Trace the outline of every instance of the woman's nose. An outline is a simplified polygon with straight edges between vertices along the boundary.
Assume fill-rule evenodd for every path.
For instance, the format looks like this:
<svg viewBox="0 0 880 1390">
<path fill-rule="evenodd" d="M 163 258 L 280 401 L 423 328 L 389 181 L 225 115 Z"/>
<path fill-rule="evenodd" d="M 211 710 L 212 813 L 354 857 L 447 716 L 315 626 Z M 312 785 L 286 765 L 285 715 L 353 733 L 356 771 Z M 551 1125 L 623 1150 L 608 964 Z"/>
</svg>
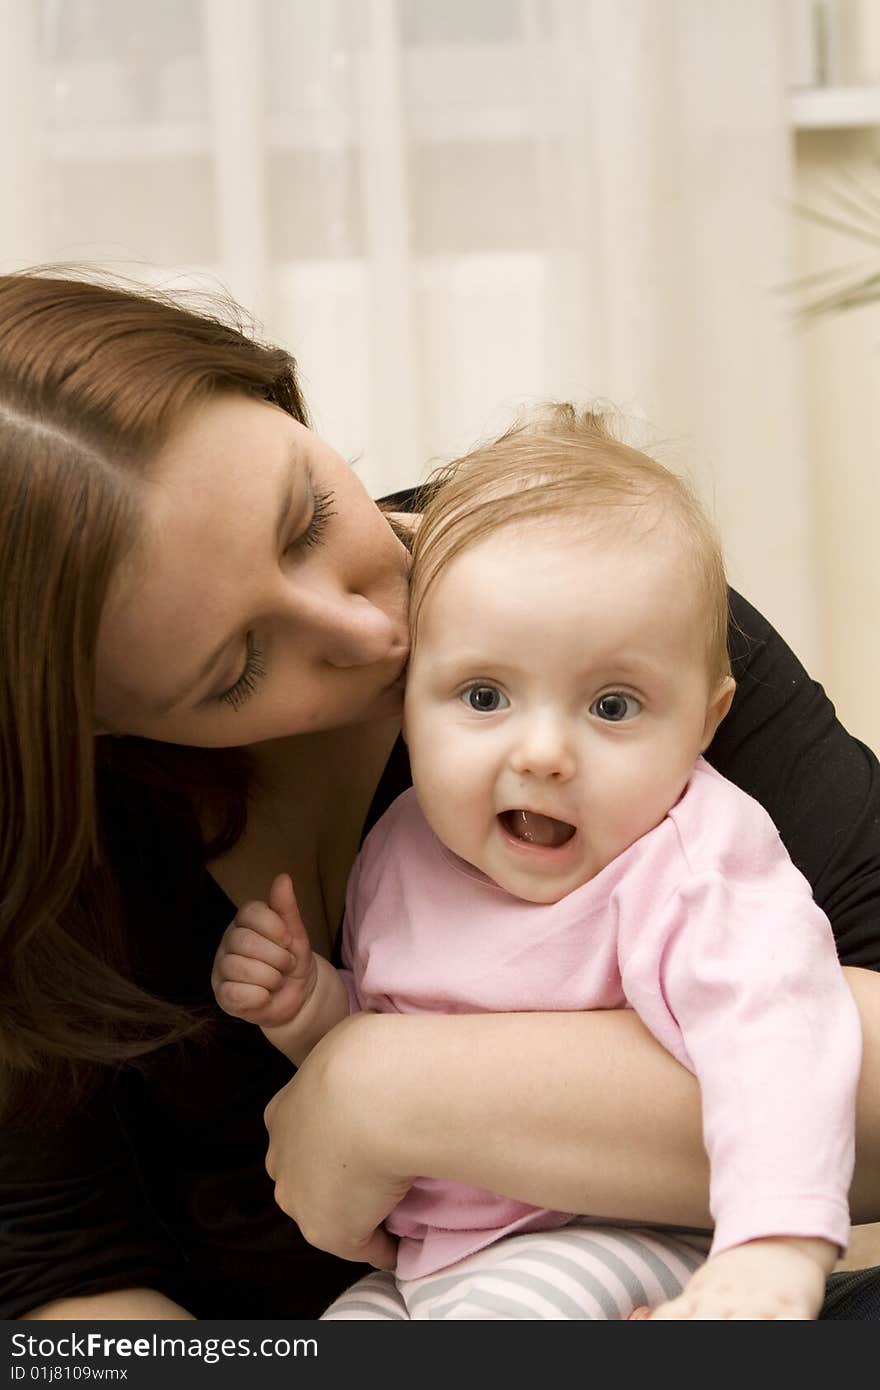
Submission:
<svg viewBox="0 0 880 1390">
<path fill-rule="evenodd" d="M 573 775 L 575 770 L 575 758 L 564 728 L 561 722 L 550 718 L 542 719 L 536 718 L 524 729 L 511 754 L 511 766 L 521 776 L 527 775 L 544 780 L 568 781 Z"/>
<path fill-rule="evenodd" d="M 361 594 L 353 593 L 329 598 L 315 616 L 317 623 L 317 646 L 323 660 L 329 665 L 339 668 L 347 668 L 369 665 L 387 658 L 398 646 L 403 647 L 405 640 L 404 634 L 397 631 L 393 620 L 373 602 Z"/>
</svg>

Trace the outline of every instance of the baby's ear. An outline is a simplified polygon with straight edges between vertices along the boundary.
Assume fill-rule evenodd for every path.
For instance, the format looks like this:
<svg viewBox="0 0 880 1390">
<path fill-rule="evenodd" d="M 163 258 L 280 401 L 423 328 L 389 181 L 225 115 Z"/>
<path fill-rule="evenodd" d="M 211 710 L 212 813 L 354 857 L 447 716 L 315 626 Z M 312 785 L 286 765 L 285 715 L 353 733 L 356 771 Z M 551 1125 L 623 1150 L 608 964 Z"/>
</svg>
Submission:
<svg viewBox="0 0 880 1390">
<path fill-rule="evenodd" d="M 705 750 L 711 742 L 718 727 L 729 711 L 735 692 L 736 684 L 732 676 L 726 676 L 718 684 L 711 698 L 707 708 L 701 745 L 701 752 Z"/>
</svg>

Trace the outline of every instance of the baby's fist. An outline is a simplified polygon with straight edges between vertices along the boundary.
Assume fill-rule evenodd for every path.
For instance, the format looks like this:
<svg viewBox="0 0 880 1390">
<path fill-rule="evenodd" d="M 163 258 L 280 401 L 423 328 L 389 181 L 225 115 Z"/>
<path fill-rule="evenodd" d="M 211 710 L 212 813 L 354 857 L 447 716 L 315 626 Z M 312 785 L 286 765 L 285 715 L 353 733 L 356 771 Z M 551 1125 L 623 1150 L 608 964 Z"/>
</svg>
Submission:
<svg viewBox="0 0 880 1390">
<path fill-rule="evenodd" d="M 224 934 L 216 954 L 212 976 L 212 986 L 219 1007 L 231 1015 L 263 1027 L 274 1027 L 291 1022 L 311 995 L 317 979 L 317 968 L 297 906 L 289 874 L 281 874 L 272 882 L 268 902 L 253 901 L 242 907 Z"/>
</svg>

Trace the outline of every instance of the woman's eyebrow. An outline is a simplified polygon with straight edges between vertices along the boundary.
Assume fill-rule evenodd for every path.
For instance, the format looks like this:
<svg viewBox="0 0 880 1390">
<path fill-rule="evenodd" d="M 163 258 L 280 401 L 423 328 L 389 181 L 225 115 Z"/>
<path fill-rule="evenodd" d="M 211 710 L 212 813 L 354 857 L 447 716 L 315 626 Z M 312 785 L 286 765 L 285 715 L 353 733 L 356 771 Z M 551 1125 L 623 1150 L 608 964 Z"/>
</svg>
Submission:
<svg viewBox="0 0 880 1390">
<path fill-rule="evenodd" d="M 241 639 L 242 629 L 240 623 L 233 631 L 228 633 L 212 649 L 195 671 L 180 682 L 174 691 L 162 697 L 154 706 L 156 714 L 165 714 L 181 703 L 192 693 L 200 688 L 232 643 Z M 297 479 L 301 472 L 298 448 L 294 445 L 291 452 L 288 466 L 285 470 L 280 491 L 279 504 L 275 528 L 276 546 L 280 549 L 283 541 L 292 505 Z"/>
</svg>

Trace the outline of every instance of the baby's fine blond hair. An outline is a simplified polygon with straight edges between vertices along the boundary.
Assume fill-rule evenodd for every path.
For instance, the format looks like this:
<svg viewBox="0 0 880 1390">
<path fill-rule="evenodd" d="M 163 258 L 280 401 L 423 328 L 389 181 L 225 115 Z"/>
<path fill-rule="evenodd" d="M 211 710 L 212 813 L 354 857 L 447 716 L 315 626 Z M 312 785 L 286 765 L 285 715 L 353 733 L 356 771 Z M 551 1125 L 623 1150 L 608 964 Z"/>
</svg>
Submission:
<svg viewBox="0 0 880 1390">
<path fill-rule="evenodd" d="M 608 415 L 564 403 L 551 403 L 518 420 L 507 432 L 433 472 L 421 490 L 422 517 L 413 548 L 410 619 L 415 639 L 420 609 L 430 589 L 453 558 L 502 529 L 540 520 L 566 525 L 587 522 L 625 529 L 639 525 L 644 531 L 664 522 L 676 524 L 692 565 L 699 606 L 706 620 L 706 646 L 710 677 L 719 680 L 730 674 L 727 640 L 728 593 L 721 546 L 716 532 L 688 483 L 647 454 L 622 442 L 612 433 Z"/>
</svg>

